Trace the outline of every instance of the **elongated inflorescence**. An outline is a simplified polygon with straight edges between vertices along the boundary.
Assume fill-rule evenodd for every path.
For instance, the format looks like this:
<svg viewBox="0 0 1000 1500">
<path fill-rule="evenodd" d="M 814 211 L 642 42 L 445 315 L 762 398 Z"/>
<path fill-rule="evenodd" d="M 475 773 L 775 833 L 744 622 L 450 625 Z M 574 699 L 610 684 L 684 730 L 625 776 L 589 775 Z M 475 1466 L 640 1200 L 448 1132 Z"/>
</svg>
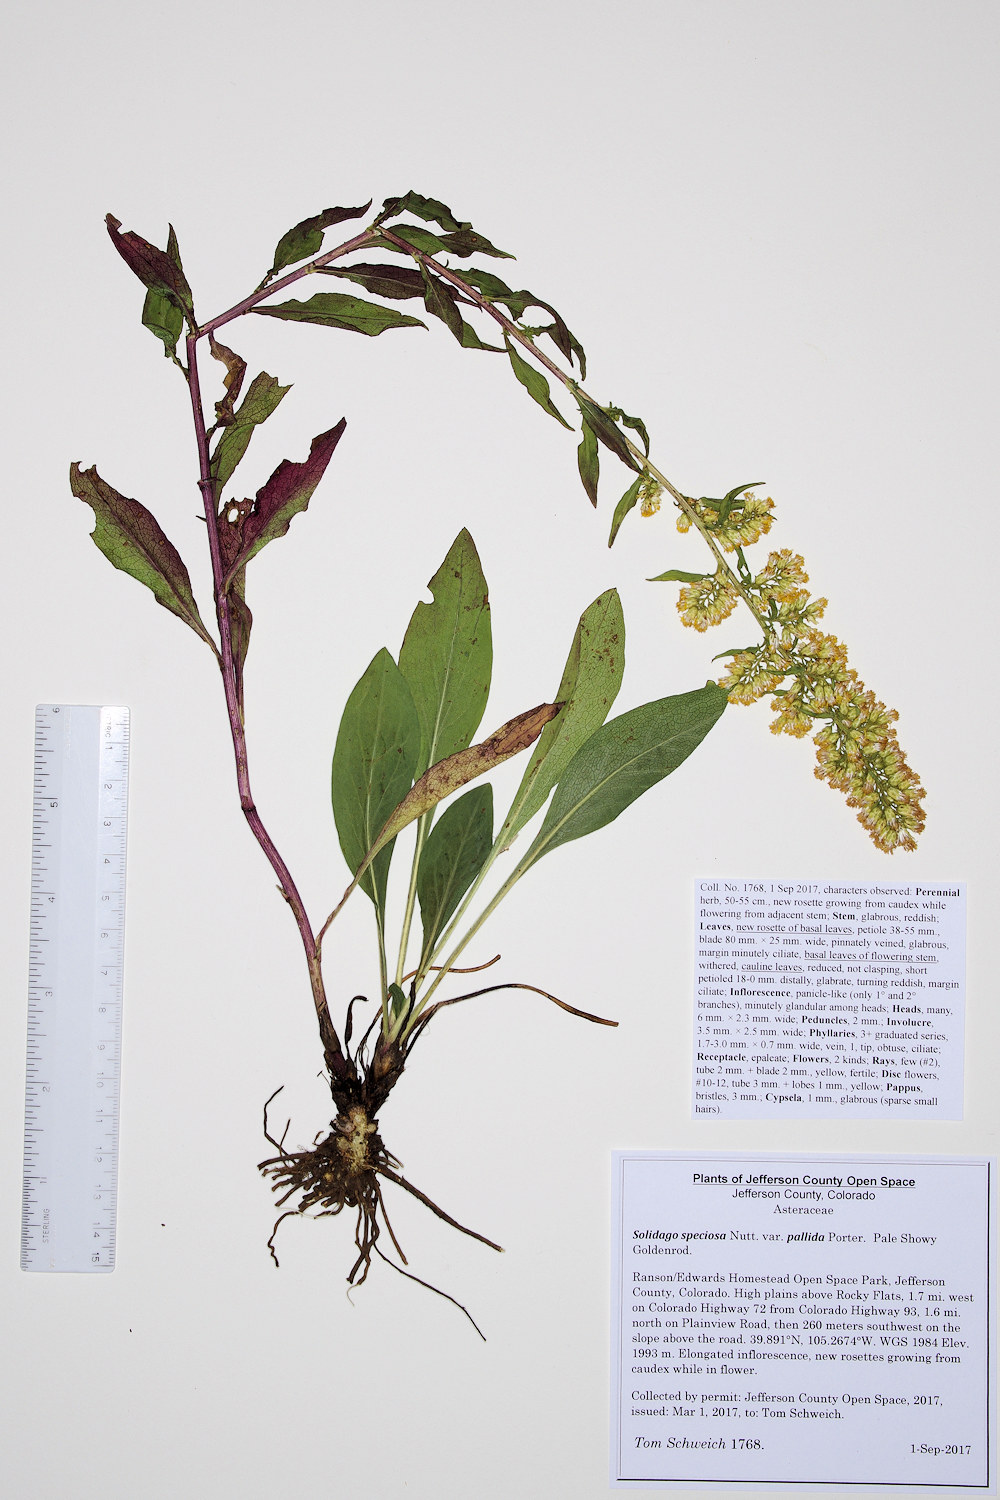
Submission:
<svg viewBox="0 0 1000 1500">
<path fill-rule="evenodd" d="M 810 594 L 804 559 L 787 549 L 771 552 L 763 568 L 754 575 L 747 565 L 742 550 L 771 530 L 774 503 L 748 492 L 724 515 L 719 502 L 693 501 L 693 508 L 724 552 L 737 553 L 737 571 L 721 565 L 715 573 L 688 583 L 681 590 L 677 608 L 684 624 L 703 631 L 729 617 L 742 598 L 752 604 L 767 633 L 759 645 L 730 653 L 729 668 L 719 682 L 733 704 L 748 705 L 772 693 L 772 732 L 800 738 L 812 734 L 818 762 L 814 774 L 844 794 L 874 843 L 881 851 L 912 850 L 924 826 L 923 787 L 902 752 L 894 726 L 898 716 L 872 693 L 849 664 L 846 646 L 817 627 L 829 601 Z M 693 521 L 682 511 L 677 529 L 687 532 Z"/>
</svg>

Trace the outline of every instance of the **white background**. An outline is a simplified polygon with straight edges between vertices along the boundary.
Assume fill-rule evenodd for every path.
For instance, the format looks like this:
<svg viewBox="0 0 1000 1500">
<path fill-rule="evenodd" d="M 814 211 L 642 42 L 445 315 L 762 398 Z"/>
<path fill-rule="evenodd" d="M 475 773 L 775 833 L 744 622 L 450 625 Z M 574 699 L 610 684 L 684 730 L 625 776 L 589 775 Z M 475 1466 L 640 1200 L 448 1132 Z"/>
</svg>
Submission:
<svg viewBox="0 0 1000 1500">
<path fill-rule="evenodd" d="M 198 6 L 21 6 L 6 24 L 5 426 L 3 995 L 0 1185 L 5 1492 L 49 1500 L 326 1495 L 595 1498 L 606 1493 L 609 1150 L 619 1148 L 985 1152 L 996 1149 L 994 626 L 997 8 L 980 3 L 552 3 L 400 5 Z M 900 738 L 927 786 L 928 827 L 917 855 L 879 856 L 836 794 L 813 779 L 810 745 L 769 736 L 767 707 L 730 711 L 697 758 L 610 829 L 549 859 L 517 891 L 488 939 L 506 972 L 622 1021 L 613 1034 L 513 992 L 441 1016 L 382 1118 L 410 1177 L 461 1219 L 504 1243 L 504 1257 L 457 1236 L 408 1199 L 392 1215 L 414 1269 L 468 1304 L 489 1338 L 484 1346 L 453 1307 L 379 1266 L 349 1302 L 350 1225 L 286 1223 L 280 1272 L 264 1249 L 275 1211 L 259 1175 L 261 1102 L 280 1083 L 300 1142 L 329 1119 L 296 932 L 237 810 L 218 676 L 205 648 L 89 543 L 92 514 L 68 494 L 67 467 L 76 458 L 157 512 L 206 598 L 190 420 L 183 383 L 138 321 L 143 294 L 105 237 L 106 211 L 160 244 L 173 221 L 202 318 L 253 288 L 285 229 L 305 215 L 410 189 L 441 198 L 519 259 L 496 269 L 558 305 L 589 349 L 592 393 L 646 417 L 660 467 L 696 495 L 763 478 L 780 514 L 769 541 L 801 552 L 862 677 L 900 711 Z M 296 384 L 242 469 L 246 493 L 344 414 L 349 428 L 307 516 L 254 567 L 250 601 L 257 619 L 247 681 L 256 798 L 316 915 L 345 879 L 328 808 L 329 757 L 343 700 L 378 646 L 396 648 L 413 606 L 461 524 L 473 530 L 492 589 L 497 668 L 487 727 L 552 694 L 579 610 L 612 582 L 621 587 L 631 636 L 622 707 L 703 683 L 713 654 L 747 634 L 681 632 L 670 585 L 645 585 L 647 575 L 703 563 L 698 541 L 633 515 L 612 554 L 603 545 L 620 478 L 612 469 L 595 519 L 575 476 L 575 441 L 536 409 L 496 358 L 459 351 L 442 327 L 365 339 L 256 319 L 230 340 L 252 363 Z M 689 1114 L 691 881 L 695 875 L 870 879 L 969 881 L 968 1106 L 964 1123 L 693 1122 Z M 134 735 L 118 1270 L 111 1277 L 23 1276 L 18 1260 L 33 705 L 39 701 L 130 704 Z M 339 1001 L 372 984 L 368 912 L 358 905 L 341 932 L 328 983 Z"/>
</svg>

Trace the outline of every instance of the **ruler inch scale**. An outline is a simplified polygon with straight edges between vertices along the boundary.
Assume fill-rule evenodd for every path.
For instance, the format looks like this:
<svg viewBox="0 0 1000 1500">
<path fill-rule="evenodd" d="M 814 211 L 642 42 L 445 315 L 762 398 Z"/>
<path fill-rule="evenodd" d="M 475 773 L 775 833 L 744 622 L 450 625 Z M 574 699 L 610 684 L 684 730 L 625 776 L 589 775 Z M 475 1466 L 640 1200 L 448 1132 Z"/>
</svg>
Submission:
<svg viewBox="0 0 1000 1500">
<path fill-rule="evenodd" d="M 36 708 L 21 1263 L 25 1271 L 111 1272 L 115 1265 L 130 712 L 124 707 L 47 704 Z"/>
</svg>

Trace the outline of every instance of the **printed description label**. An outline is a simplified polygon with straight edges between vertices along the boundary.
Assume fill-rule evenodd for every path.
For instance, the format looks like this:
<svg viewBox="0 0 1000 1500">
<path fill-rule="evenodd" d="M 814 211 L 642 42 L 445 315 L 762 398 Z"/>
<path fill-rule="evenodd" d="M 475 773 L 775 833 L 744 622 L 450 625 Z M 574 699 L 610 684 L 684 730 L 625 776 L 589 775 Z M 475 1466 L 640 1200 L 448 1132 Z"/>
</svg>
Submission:
<svg viewBox="0 0 1000 1500">
<path fill-rule="evenodd" d="M 725 1118 L 808 1117 L 963 1118 L 965 943 L 965 889 L 961 884 L 864 884 L 706 879 L 695 882 L 696 938 L 693 1092 L 693 1115 Z"/>
<path fill-rule="evenodd" d="M 988 1263 L 990 1162 L 941 1158 L 615 1153 L 612 1296 L 612 1480 L 614 1484 L 804 1483 L 987 1488 L 990 1476 Z"/>
</svg>

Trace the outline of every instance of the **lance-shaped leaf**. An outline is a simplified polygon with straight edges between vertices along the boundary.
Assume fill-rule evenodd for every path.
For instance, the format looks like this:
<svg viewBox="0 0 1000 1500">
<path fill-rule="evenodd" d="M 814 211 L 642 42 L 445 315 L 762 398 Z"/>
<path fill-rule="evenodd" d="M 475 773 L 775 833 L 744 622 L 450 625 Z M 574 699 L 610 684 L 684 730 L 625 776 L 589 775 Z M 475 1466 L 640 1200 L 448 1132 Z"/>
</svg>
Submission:
<svg viewBox="0 0 1000 1500">
<path fill-rule="evenodd" d="M 421 853 L 417 882 L 417 890 L 423 929 L 421 967 L 427 962 L 439 935 L 485 863 L 493 842 L 493 791 L 490 783 L 469 790 L 448 807 L 432 830 Z"/>
<path fill-rule="evenodd" d="M 376 336 L 390 329 L 414 326 L 427 327 L 421 320 L 347 294 L 337 293 L 318 293 L 306 302 L 292 301 L 272 306 L 263 306 L 252 309 L 255 313 L 290 321 L 316 324 Z"/>
<path fill-rule="evenodd" d="M 150 589 L 159 603 L 183 620 L 216 652 L 216 647 L 202 620 L 193 595 L 188 572 L 177 550 L 167 538 L 153 515 L 137 501 L 122 495 L 100 477 L 95 466 L 84 471 L 74 462 L 69 474 L 73 494 L 92 507 L 97 522 L 92 535 L 94 542 L 115 567 L 131 575 Z"/>
<path fill-rule="evenodd" d="M 626 491 L 619 501 L 615 509 L 609 535 L 608 544 L 609 548 L 613 545 L 624 519 L 637 503 L 644 480 L 644 476 L 640 476 Z"/>
<path fill-rule="evenodd" d="M 211 458 L 211 474 L 214 481 L 217 500 L 243 457 L 256 426 L 264 422 L 273 412 L 291 386 L 281 386 L 275 378 L 262 371 L 254 379 L 244 399 L 232 415 L 231 421 L 224 426 Z"/>
<path fill-rule="evenodd" d="M 121 222 L 109 213 L 106 220 L 108 231 L 114 245 L 135 275 L 150 290 L 166 296 L 186 314 L 193 326 L 194 314 L 192 293 L 180 263 L 179 251 L 173 256 L 161 250 L 134 232 L 121 232 Z M 170 234 L 176 251 L 176 239 L 171 228 Z"/>
<path fill-rule="evenodd" d="M 598 498 L 599 460 L 598 442 L 592 426 L 584 419 L 581 442 L 578 449 L 578 464 L 581 480 L 592 505 L 596 507 Z"/>
<path fill-rule="evenodd" d="M 447 231 L 455 231 L 472 226 L 467 222 L 458 220 L 448 206 L 439 200 L 435 200 L 411 191 L 400 197 L 387 198 L 384 202 L 378 221 L 407 212 L 426 221 L 438 223 L 441 228 Z"/>
<path fill-rule="evenodd" d="M 358 879 L 404 828 L 433 809 L 441 801 L 465 785 L 531 746 L 549 721 L 559 713 L 561 704 L 554 703 L 540 705 L 508 721 L 489 737 L 431 766 L 416 782 L 391 813 L 356 872 Z"/>
<path fill-rule="evenodd" d="M 428 585 L 434 602 L 418 602 L 410 621 L 399 654 L 399 666 L 411 689 L 421 727 L 421 749 L 417 774 L 421 776 L 428 766 L 468 746 L 480 724 L 488 696 L 492 669 L 492 638 L 488 589 L 476 548 L 470 533 L 463 528 Z"/>
<path fill-rule="evenodd" d="M 609 413 L 577 390 L 575 396 L 582 415 L 592 428 L 600 441 L 613 452 L 631 469 L 640 472 L 640 465 L 629 449 L 627 441 L 616 425 Z"/>
<path fill-rule="evenodd" d="M 148 289 L 144 303 L 141 323 L 164 343 L 164 355 L 177 363 L 176 346 L 184 327 L 184 313 L 181 305 L 172 293 Z M 172 225 L 169 225 L 166 253 L 183 276 L 177 238 Z"/>
<path fill-rule="evenodd" d="M 570 425 L 552 402 L 548 383 L 544 376 L 518 354 L 509 338 L 505 334 L 505 344 L 515 376 L 537 403 L 566 428 L 572 430 Z"/>
<path fill-rule="evenodd" d="M 320 268 L 320 273 L 349 280 L 361 286 L 368 292 L 387 299 L 400 300 L 425 297 L 425 285 L 421 271 L 415 267 L 386 264 L 356 263 L 347 267 L 332 265 Z"/>
<path fill-rule="evenodd" d="M 541 807 L 575 753 L 605 721 L 621 686 L 625 662 L 625 624 L 620 598 L 615 588 L 600 595 L 582 614 L 576 628 L 556 696 L 562 707 L 560 714 L 546 726 L 534 750 L 504 824 L 498 853 L 509 847 L 520 830 Z"/>
<path fill-rule="evenodd" d="M 464 226 L 455 231 L 436 234 L 420 226 L 396 222 L 383 226 L 384 233 L 393 235 L 410 247 L 428 255 L 452 254 L 460 258 L 468 258 L 475 254 L 483 254 L 496 258 L 514 258 L 511 254 L 496 247 L 484 236 L 468 226 Z M 378 242 L 385 248 L 398 249 L 389 238 Z"/>
<path fill-rule="evenodd" d="M 420 728 L 409 687 L 389 653 L 383 649 L 377 654 L 350 695 L 341 720 L 333 758 L 331 783 L 333 810 L 341 848 L 350 869 L 373 902 L 381 922 L 393 840 L 384 841 L 376 857 L 366 857 L 381 829 L 410 788 L 420 746 Z"/>
<path fill-rule="evenodd" d="M 614 820 L 643 793 L 677 768 L 706 736 L 726 708 L 727 694 L 711 681 L 701 689 L 652 702 L 625 713 L 598 729 L 573 757 L 560 780 L 540 830 L 521 866 L 522 871 L 550 850 L 597 830 Z"/>
<path fill-rule="evenodd" d="M 341 222 L 362 217 L 371 206 L 371 200 L 366 204 L 356 208 L 331 207 L 300 222 L 282 236 L 275 250 L 273 264 L 267 276 L 268 281 L 285 268 L 320 252 L 325 230 Z"/>
<path fill-rule="evenodd" d="M 462 344 L 464 322 L 458 309 L 454 292 L 446 283 L 430 274 L 422 262 L 420 268 L 424 285 L 424 301 L 428 312 L 444 322 L 458 342 Z"/>
<path fill-rule="evenodd" d="M 646 581 L 664 581 L 688 583 L 703 581 L 713 575 L 709 574 L 690 572 L 677 569 L 671 569 Z"/>
<path fill-rule="evenodd" d="M 282 460 L 251 504 L 223 506 L 219 521 L 223 563 L 226 570 L 225 587 L 267 543 L 287 533 L 292 517 L 306 508 L 346 427 L 346 419 L 342 419 L 334 427 L 313 439 L 308 458 L 300 463 Z"/>
</svg>

